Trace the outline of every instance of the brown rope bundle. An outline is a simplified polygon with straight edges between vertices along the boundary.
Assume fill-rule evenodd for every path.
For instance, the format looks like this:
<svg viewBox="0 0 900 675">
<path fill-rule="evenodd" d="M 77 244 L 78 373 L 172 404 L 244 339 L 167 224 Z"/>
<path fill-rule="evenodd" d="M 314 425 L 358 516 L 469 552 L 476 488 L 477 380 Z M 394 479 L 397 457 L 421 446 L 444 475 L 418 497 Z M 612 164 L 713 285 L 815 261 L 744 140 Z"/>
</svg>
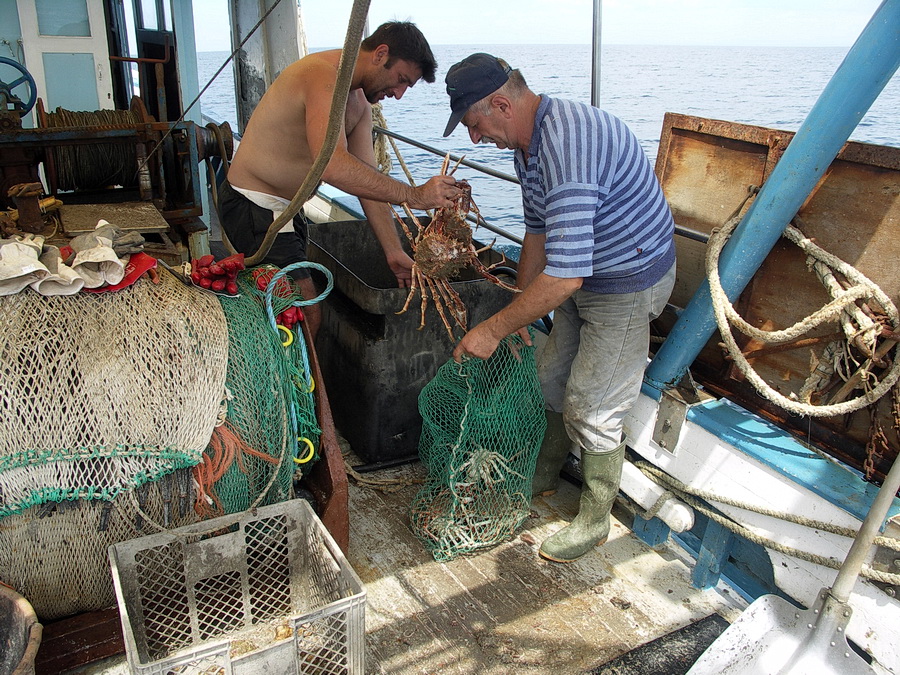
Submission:
<svg viewBox="0 0 900 675">
<path fill-rule="evenodd" d="M 130 141 L 115 143 L 91 143 L 57 147 L 52 150 L 56 166 L 57 188 L 61 190 L 97 189 L 115 185 L 130 187 L 136 185 L 136 172 L 137 162 L 134 143 Z M 55 112 L 46 113 L 46 125 L 53 128 L 76 127 L 91 127 L 104 130 L 111 129 L 132 128 L 143 121 L 138 112 L 130 110 L 70 111 L 58 107 Z"/>
</svg>

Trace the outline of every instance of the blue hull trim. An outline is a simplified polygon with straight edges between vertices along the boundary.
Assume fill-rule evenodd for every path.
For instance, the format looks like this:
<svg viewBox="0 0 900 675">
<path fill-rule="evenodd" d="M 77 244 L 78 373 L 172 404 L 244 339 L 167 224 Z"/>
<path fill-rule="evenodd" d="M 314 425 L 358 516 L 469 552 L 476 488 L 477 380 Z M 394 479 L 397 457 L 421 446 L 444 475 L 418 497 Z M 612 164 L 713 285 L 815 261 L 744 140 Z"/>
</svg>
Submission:
<svg viewBox="0 0 900 675">
<path fill-rule="evenodd" d="M 864 480 L 858 472 L 819 455 L 773 424 L 726 400 L 723 399 L 693 406 L 688 410 L 687 419 L 743 452 L 849 513 L 862 520 L 865 516 L 878 490 L 877 486 Z M 900 513 L 900 500 L 895 498 L 888 517 Z"/>
</svg>

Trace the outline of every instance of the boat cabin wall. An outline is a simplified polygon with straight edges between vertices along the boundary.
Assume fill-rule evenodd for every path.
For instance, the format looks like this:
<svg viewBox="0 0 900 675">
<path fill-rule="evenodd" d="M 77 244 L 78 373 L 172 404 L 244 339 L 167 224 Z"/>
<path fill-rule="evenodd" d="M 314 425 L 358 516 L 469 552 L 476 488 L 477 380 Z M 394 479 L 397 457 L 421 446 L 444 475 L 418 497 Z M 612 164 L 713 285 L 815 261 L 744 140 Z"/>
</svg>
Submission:
<svg viewBox="0 0 900 675">
<path fill-rule="evenodd" d="M 233 62 L 237 118 L 239 133 L 243 133 L 253 111 L 267 89 L 284 68 L 308 53 L 298 2 L 280 2 L 236 54 Z M 232 30 L 232 50 L 236 49 L 275 1 L 260 2 L 256 0 L 229 0 L 228 7 Z"/>
</svg>

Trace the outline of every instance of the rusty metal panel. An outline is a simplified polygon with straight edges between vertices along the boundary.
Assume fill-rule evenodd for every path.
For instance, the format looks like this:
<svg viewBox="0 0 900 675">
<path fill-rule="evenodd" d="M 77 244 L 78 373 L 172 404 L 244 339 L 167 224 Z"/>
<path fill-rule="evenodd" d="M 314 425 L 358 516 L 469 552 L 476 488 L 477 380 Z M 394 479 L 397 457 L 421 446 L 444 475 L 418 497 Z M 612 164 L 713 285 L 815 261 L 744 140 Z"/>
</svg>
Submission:
<svg viewBox="0 0 900 675">
<path fill-rule="evenodd" d="M 900 245 L 900 148 L 847 142 L 798 214 L 805 235 L 873 280 L 895 302 L 900 301 L 900 277 L 897 273 Z M 765 128 L 667 113 L 664 123 L 656 169 L 677 224 L 705 234 L 724 224 L 745 197 L 749 185 L 760 186 L 769 175 L 794 134 Z M 815 311 L 831 299 L 808 266 L 805 255 L 784 239 L 776 245 L 736 304 L 739 311 L 750 324 L 769 330 L 786 328 Z M 756 403 L 764 414 L 809 430 L 815 427 L 821 430 L 820 436 L 845 459 L 861 467 L 870 430 L 869 412 L 863 410 L 846 419 L 825 418 L 812 425 L 779 413 L 757 396 Z M 784 394 L 798 391 L 824 347 L 825 341 L 783 351 L 766 349 L 750 361 L 769 384 Z M 697 369 L 715 379 L 714 388 L 725 394 L 733 393 L 752 406 L 754 397 L 738 373 L 723 356 L 717 333 L 698 358 Z M 705 243 L 678 238 L 678 281 L 671 302 L 683 308 L 704 278 Z M 887 401 L 881 401 L 877 415 L 887 433 L 894 455 L 898 446 Z M 812 332 L 805 337 L 823 337 L 841 330 L 831 323 Z M 743 352 L 761 348 L 742 337 Z"/>
</svg>

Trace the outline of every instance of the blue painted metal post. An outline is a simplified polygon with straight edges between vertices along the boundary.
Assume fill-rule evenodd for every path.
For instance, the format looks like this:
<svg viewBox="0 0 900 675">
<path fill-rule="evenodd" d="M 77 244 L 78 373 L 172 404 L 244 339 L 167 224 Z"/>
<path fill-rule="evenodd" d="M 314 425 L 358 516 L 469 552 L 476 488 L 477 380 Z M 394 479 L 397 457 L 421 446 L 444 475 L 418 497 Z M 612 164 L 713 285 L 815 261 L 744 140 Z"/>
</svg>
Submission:
<svg viewBox="0 0 900 675">
<path fill-rule="evenodd" d="M 763 261 L 876 98 L 900 66 L 900 0 L 884 0 L 826 87 L 723 251 L 719 263 L 723 288 L 732 301 L 739 295 Z M 645 381 L 659 390 L 676 385 L 716 329 L 708 285 L 705 281 L 687 306 L 646 372 Z"/>
<path fill-rule="evenodd" d="M 671 529 L 661 520 L 657 518 L 646 520 L 639 515 L 635 515 L 632 527 L 632 532 L 642 541 L 650 547 L 655 547 L 663 544 L 667 542 L 671 533 Z"/>
<path fill-rule="evenodd" d="M 692 573 L 692 585 L 699 589 L 707 589 L 716 586 L 719 580 L 731 553 L 734 542 L 734 535 L 727 529 L 713 520 L 709 520 L 706 527 L 697 557 L 697 561 Z"/>
</svg>

